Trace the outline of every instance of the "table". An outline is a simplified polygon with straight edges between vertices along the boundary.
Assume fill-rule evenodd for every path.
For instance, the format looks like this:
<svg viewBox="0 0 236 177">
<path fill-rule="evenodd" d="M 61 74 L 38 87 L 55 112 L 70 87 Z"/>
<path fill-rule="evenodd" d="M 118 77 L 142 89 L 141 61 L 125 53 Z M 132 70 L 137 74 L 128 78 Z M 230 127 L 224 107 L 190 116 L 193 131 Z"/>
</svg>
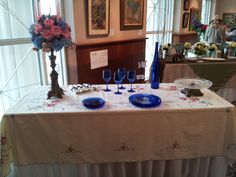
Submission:
<svg viewBox="0 0 236 177">
<path fill-rule="evenodd" d="M 166 83 L 170 83 L 174 82 L 175 79 L 186 77 L 198 77 L 210 80 L 213 82 L 213 86 L 210 88 L 213 90 L 219 95 L 224 98 L 230 102 L 235 102 L 236 100 L 236 61 L 232 60 L 231 61 L 221 62 L 189 62 L 185 61 L 184 63 L 167 63 L 163 61 L 162 64 L 162 82 Z"/>
<path fill-rule="evenodd" d="M 62 99 L 46 100 L 48 87 L 37 87 L 33 90 L 3 116 L 1 124 L 1 142 L 2 176 L 8 175 L 11 161 L 16 166 L 10 176 L 20 173 L 16 176 L 53 176 L 51 172 L 44 172 L 51 168 L 57 169 L 54 176 L 58 176 L 57 172 L 62 170 L 60 165 L 63 165 L 63 173 L 81 173 L 85 176 L 103 176 L 127 176 L 127 168 L 138 172 L 130 176 L 142 176 L 142 174 L 155 174 L 170 176 L 180 176 L 198 173 L 203 177 L 208 175 L 213 176 L 223 176 L 226 170 L 225 157 L 236 158 L 234 145 L 236 141 L 233 124 L 234 120 L 234 107 L 229 103 L 208 89 L 203 89 L 204 96 L 188 98 L 181 94 L 174 84 L 161 84 L 159 90 L 151 90 L 149 84 L 140 84 L 135 86 L 136 93 L 151 93 L 161 97 L 162 103 L 160 107 L 145 109 L 138 108 L 129 103 L 128 98 L 131 94 L 124 90 L 122 95 L 117 95 L 113 93 L 116 88 L 115 84 L 111 86 L 113 92 L 106 92 L 100 91 L 77 95 L 71 91 L 69 87 L 65 87 L 65 95 Z M 82 99 L 93 96 L 103 97 L 106 102 L 105 107 L 97 110 L 88 110 L 82 106 Z M 97 89 L 106 88 L 101 85 Z M 69 170 L 67 165 L 71 164 Z"/>
</svg>

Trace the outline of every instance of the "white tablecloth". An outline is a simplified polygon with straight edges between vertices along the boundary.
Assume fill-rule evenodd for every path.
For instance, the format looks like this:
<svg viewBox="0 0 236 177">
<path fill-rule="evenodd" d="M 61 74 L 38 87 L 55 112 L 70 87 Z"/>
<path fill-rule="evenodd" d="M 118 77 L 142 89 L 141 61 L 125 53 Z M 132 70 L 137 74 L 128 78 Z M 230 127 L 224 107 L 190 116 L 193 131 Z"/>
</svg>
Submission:
<svg viewBox="0 0 236 177">
<path fill-rule="evenodd" d="M 187 77 L 196 77 L 194 78 L 201 77 L 196 73 L 194 71 L 188 63 L 184 63 L 170 64 L 166 63 L 163 72 L 162 82 L 165 83 L 173 83 L 175 80 L 176 79 Z M 236 74 L 235 72 L 227 81 L 216 93 L 225 99 L 230 102 L 236 101 Z M 236 68 L 236 63 L 234 62 L 230 62 L 227 64 L 235 65 Z M 214 71 L 217 72 L 224 72 L 222 71 Z"/>
<path fill-rule="evenodd" d="M 47 87 L 40 87 L 35 89 L 4 115 L 1 124 L 1 141 L 3 142 L 1 146 L 2 170 L 4 175 L 8 175 L 10 162 L 12 162 L 17 166 L 30 166 L 36 164 L 74 164 L 128 162 L 143 162 L 145 161 L 186 159 L 198 158 L 209 157 L 207 160 L 210 161 L 211 157 L 222 156 L 230 157 L 235 154 L 234 144 L 235 137 L 230 134 L 235 130 L 227 122 L 234 121 L 232 105 L 209 90 L 205 89 L 203 97 L 194 97 L 188 98 L 179 92 L 173 84 L 161 84 L 160 89 L 154 90 L 150 89 L 150 85 L 135 85 L 136 93 L 151 93 L 160 96 L 162 103 L 160 107 L 145 109 L 138 108 L 129 103 L 128 98 L 131 94 L 126 89 L 122 95 L 116 95 L 113 93 L 116 87 L 112 86 L 113 92 L 108 93 L 101 91 L 78 95 L 66 88 L 65 96 L 62 99 L 46 100 Z M 93 110 L 86 109 L 82 104 L 82 99 L 95 96 L 102 97 L 106 102 L 105 106 L 101 109 Z M 97 86 L 102 89 L 105 86 Z"/>
</svg>

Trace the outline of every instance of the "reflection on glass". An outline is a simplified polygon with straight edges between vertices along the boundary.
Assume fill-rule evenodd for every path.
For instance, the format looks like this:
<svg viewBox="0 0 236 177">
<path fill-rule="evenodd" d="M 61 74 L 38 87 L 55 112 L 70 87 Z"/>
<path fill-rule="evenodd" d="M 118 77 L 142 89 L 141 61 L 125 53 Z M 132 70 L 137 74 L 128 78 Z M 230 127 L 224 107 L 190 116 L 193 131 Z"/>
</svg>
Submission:
<svg viewBox="0 0 236 177">
<path fill-rule="evenodd" d="M 136 76 L 136 72 L 133 70 L 131 70 L 127 72 L 127 78 L 130 83 L 131 83 L 131 87 L 129 91 L 128 89 L 128 92 L 135 92 L 132 87 L 132 85 L 135 80 Z"/>
<path fill-rule="evenodd" d="M 103 72 L 103 78 L 106 83 L 106 89 L 104 91 L 108 92 L 111 91 L 108 87 L 108 82 L 110 81 L 111 77 L 111 70 L 109 69 L 104 69 Z"/>
<path fill-rule="evenodd" d="M 114 81 L 117 85 L 117 92 L 116 90 L 115 94 L 121 94 L 123 93 L 119 91 L 119 84 L 121 83 L 122 79 L 119 74 L 118 72 L 114 72 Z"/>
<path fill-rule="evenodd" d="M 126 68 L 118 68 L 118 72 L 119 76 L 121 79 L 121 87 L 120 85 L 119 89 L 125 89 L 125 88 L 122 84 L 123 80 L 125 79 L 126 73 Z"/>
</svg>

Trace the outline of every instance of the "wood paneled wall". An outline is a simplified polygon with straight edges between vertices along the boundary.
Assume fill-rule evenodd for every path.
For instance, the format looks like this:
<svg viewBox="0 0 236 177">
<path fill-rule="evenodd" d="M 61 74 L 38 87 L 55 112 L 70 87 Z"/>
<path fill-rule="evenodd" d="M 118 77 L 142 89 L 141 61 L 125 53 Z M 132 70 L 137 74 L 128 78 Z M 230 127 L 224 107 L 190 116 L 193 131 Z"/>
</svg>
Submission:
<svg viewBox="0 0 236 177">
<path fill-rule="evenodd" d="M 93 84 L 104 84 L 104 80 L 102 78 L 102 69 L 108 68 L 112 70 L 112 73 L 120 67 L 124 67 L 128 70 L 129 69 L 138 69 L 138 61 L 145 61 L 145 50 L 146 38 L 140 38 L 142 39 L 137 39 L 118 41 L 102 43 L 91 44 L 81 45 L 76 45 L 77 48 L 71 49 L 67 52 L 67 56 L 68 84 L 86 83 Z M 105 50 L 106 48 L 108 51 L 108 66 L 91 70 L 90 61 L 90 52 L 100 50 Z M 137 74 L 144 74 L 144 69 L 142 72 Z M 113 81 L 110 82 L 113 83 Z"/>
<path fill-rule="evenodd" d="M 199 42 L 198 39 L 198 37 L 196 33 L 192 33 L 194 34 L 173 34 L 172 37 L 172 43 L 182 43 L 189 42 L 193 44 L 197 42 Z"/>
</svg>

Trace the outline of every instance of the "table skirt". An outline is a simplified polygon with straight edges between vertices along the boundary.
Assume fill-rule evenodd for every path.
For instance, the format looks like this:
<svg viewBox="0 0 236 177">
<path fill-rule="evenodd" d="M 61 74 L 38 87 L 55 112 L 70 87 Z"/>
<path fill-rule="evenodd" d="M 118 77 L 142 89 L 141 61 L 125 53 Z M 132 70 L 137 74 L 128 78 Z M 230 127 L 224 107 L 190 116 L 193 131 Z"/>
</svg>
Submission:
<svg viewBox="0 0 236 177">
<path fill-rule="evenodd" d="M 232 103 L 235 103 L 236 101 L 236 88 L 223 88 L 219 89 L 216 93 L 220 96 L 227 100 L 228 101 Z"/>
<path fill-rule="evenodd" d="M 225 157 L 208 157 L 206 158 L 202 158 L 183 160 L 150 161 L 138 162 L 115 163 L 87 164 L 80 164 L 76 165 L 68 164 L 46 164 L 23 166 L 12 166 L 10 175 L 7 177 L 225 177 L 226 175 L 227 165 Z"/>
</svg>

